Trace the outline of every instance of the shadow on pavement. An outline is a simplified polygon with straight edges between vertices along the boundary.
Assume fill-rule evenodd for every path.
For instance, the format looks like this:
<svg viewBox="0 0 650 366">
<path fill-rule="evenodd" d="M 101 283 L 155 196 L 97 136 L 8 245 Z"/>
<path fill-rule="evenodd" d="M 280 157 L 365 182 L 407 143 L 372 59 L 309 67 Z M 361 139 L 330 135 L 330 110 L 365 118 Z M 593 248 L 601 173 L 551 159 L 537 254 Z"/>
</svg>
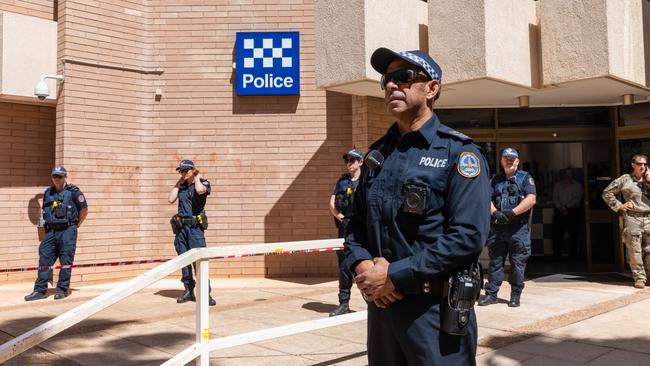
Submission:
<svg viewBox="0 0 650 366">
<path fill-rule="evenodd" d="M 528 333 L 509 336 L 493 336 L 486 342 L 480 342 L 481 346 L 497 349 L 477 357 L 477 365 L 482 366 L 523 365 L 561 364 L 572 365 L 592 364 L 597 365 L 637 366 L 647 364 L 650 359 L 650 334 L 646 337 L 619 337 L 612 339 L 599 339 L 572 337 L 564 337 L 552 338 L 540 333 Z"/>
<path fill-rule="evenodd" d="M 182 295 L 184 291 L 182 290 L 160 290 L 154 293 L 154 295 L 156 295 L 164 297 L 176 299 Z"/>
<path fill-rule="evenodd" d="M 304 309 L 309 310 L 320 313 L 328 313 L 337 308 L 337 305 L 332 304 L 328 304 L 320 302 L 308 302 L 302 305 L 303 310 Z"/>
</svg>

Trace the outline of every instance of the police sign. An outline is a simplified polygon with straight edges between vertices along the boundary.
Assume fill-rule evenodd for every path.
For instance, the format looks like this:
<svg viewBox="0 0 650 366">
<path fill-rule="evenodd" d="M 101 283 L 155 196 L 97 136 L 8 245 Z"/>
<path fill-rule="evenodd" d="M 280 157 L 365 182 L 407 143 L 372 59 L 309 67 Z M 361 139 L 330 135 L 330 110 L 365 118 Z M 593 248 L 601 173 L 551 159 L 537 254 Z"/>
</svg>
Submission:
<svg viewBox="0 0 650 366">
<path fill-rule="evenodd" d="M 236 92 L 237 96 L 246 95 L 300 95 L 299 43 L 299 32 L 237 32 L 236 37 Z"/>
</svg>

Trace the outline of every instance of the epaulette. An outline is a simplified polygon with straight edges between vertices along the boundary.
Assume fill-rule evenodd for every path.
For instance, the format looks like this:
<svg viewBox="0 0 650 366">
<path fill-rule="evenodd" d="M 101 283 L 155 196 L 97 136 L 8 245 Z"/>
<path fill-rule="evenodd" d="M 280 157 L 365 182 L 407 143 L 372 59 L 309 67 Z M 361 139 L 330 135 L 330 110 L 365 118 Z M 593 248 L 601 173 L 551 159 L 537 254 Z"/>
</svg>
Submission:
<svg viewBox="0 0 650 366">
<path fill-rule="evenodd" d="M 73 192 L 76 192 L 80 190 L 76 185 L 71 184 L 67 184 L 65 187 L 65 189 Z"/>
<path fill-rule="evenodd" d="M 438 129 L 438 132 L 445 135 L 453 137 L 465 143 L 470 143 L 474 140 L 468 136 L 453 129 L 443 124 L 441 124 Z"/>
</svg>

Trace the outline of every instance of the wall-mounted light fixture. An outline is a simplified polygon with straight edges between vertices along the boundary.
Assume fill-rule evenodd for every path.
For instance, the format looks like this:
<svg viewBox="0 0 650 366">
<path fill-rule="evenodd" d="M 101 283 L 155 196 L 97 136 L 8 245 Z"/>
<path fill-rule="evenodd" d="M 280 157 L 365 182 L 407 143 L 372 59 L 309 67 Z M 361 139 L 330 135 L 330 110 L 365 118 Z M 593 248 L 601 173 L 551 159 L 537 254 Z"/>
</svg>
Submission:
<svg viewBox="0 0 650 366">
<path fill-rule="evenodd" d="M 45 75 L 41 78 L 37 84 L 34 89 L 34 93 L 38 98 L 40 100 L 44 100 L 50 95 L 49 88 L 45 82 L 45 79 L 53 79 L 63 81 L 65 76 L 61 75 Z"/>
<path fill-rule="evenodd" d="M 623 95 L 622 96 L 622 104 L 625 105 L 633 105 L 635 102 L 634 94 L 625 94 Z"/>
<path fill-rule="evenodd" d="M 528 108 L 530 105 L 529 96 L 527 95 L 523 95 L 518 97 L 519 103 L 519 107 L 522 108 Z"/>
</svg>

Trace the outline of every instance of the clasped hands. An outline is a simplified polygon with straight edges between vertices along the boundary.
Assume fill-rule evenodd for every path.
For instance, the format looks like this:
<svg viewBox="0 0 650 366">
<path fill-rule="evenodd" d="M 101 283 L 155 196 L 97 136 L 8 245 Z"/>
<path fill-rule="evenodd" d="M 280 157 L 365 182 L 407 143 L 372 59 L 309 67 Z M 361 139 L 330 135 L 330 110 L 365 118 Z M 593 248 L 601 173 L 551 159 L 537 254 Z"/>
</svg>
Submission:
<svg viewBox="0 0 650 366">
<path fill-rule="evenodd" d="M 496 224 L 511 224 L 517 215 L 511 210 L 508 210 L 500 211 L 498 210 L 493 212 L 492 216 Z"/>
<path fill-rule="evenodd" d="M 373 302 L 378 308 L 386 308 L 392 303 L 403 298 L 404 295 L 397 291 L 388 274 L 388 269 L 389 263 L 384 257 L 377 257 L 372 260 L 365 260 L 359 263 L 355 269 L 356 275 L 354 278 L 356 284 L 367 302 Z"/>
</svg>

